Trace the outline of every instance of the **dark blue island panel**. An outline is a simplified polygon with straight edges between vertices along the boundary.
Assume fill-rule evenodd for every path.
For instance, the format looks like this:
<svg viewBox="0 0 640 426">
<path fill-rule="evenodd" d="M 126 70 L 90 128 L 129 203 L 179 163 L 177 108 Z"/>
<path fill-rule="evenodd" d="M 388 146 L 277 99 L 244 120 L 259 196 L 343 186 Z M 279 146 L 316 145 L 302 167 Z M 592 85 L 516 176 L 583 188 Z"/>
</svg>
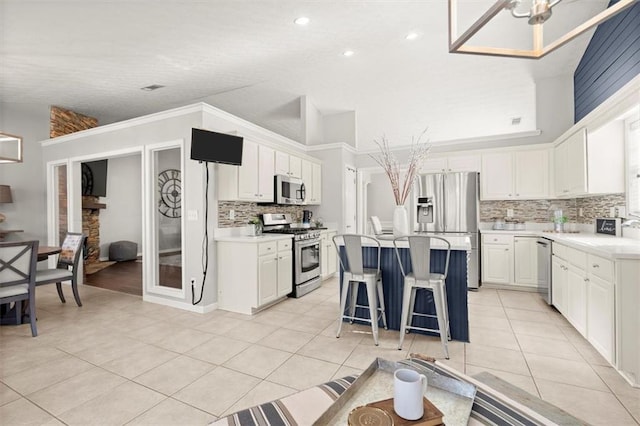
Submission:
<svg viewBox="0 0 640 426">
<path fill-rule="evenodd" d="M 468 342 L 469 338 L 467 295 L 467 252 L 460 250 L 452 250 L 450 256 L 449 272 L 446 281 L 447 299 L 450 321 L 451 339 Z M 388 329 L 400 330 L 402 301 L 403 297 L 404 279 L 400 269 L 394 248 L 382 247 L 380 266 L 382 277 Z M 435 315 L 435 307 L 431 291 L 419 289 L 416 296 L 415 312 Z M 431 262 L 433 271 L 443 271 L 446 259 L 446 250 L 431 250 Z M 365 267 L 375 268 L 377 261 L 377 247 L 363 247 L 363 261 Z M 416 326 L 437 329 L 437 322 L 435 318 L 415 317 L 412 325 Z M 409 253 L 409 249 L 400 249 L 400 256 L 406 272 L 411 271 Z M 361 285 L 357 301 L 357 305 L 368 305 L 365 288 Z M 368 318 L 368 308 L 357 308 L 356 316 Z M 346 264 L 344 248 L 341 248 L 340 255 L 342 259 Z M 340 275 L 342 287 L 342 269 Z M 413 329 L 412 332 L 423 333 Z M 424 332 L 424 334 L 437 334 Z"/>
</svg>

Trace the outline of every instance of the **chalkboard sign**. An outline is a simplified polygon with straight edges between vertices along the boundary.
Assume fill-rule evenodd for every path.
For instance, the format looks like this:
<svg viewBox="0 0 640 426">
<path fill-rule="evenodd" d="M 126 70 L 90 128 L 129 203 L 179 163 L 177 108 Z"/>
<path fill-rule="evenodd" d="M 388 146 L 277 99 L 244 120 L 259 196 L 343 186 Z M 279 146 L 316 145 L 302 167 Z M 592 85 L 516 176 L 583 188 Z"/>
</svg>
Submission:
<svg viewBox="0 0 640 426">
<path fill-rule="evenodd" d="M 616 236 L 621 236 L 621 218 L 597 218 L 595 221 L 595 233 Z"/>
</svg>

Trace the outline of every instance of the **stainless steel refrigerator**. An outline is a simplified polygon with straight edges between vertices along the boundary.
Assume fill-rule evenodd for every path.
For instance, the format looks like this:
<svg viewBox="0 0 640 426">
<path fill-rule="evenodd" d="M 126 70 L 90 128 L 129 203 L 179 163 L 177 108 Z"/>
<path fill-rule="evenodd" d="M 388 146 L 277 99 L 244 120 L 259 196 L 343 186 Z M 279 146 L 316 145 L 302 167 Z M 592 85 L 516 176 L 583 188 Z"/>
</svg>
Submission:
<svg viewBox="0 0 640 426">
<path fill-rule="evenodd" d="M 468 234 L 471 241 L 471 250 L 468 263 L 468 288 L 473 289 L 479 288 L 479 172 L 461 172 L 457 173 L 425 174 L 420 176 L 417 183 L 417 190 L 415 218 L 418 232 L 439 233 L 453 235 Z"/>
</svg>

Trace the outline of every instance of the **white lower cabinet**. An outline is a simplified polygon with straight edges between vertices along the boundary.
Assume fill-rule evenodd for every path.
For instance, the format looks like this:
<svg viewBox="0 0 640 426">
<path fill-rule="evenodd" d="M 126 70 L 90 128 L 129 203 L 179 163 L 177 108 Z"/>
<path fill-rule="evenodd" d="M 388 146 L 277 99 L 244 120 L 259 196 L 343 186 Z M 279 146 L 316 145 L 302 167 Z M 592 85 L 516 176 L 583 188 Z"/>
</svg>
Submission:
<svg viewBox="0 0 640 426">
<path fill-rule="evenodd" d="M 240 241 L 218 241 L 217 245 L 218 289 L 218 304 L 221 309 L 251 315 L 266 306 L 288 295 L 292 290 L 292 238 L 260 242 L 258 238 L 253 240 L 239 238 Z"/>
<path fill-rule="evenodd" d="M 522 237 L 516 236 L 514 239 L 514 284 L 524 286 L 537 286 L 538 282 L 537 240 L 537 237 Z"/>
<path fill-rule="evenodd" d="M 586 314 L 587 318 L 588 341 L 608 360 L 613 360 L 614 348 L 614 332 L 615 328 L 614 307 L 614 285 L 596 276 L 590 276 L 589 281 L 587 299 L 587 310 Z"/>
<path fill-rule="evenodd" d="M 559 312 L 566 316 L 567 313 L 568 276 L 567 278 L 568 269 L 566 261 L 554 255 L 552 259 L 552 302 Z"/>
<path fill-rule="evenodd" d="M 569 321 L 582 335 L 586 335 L 587 327 L 587 279 L 584 271 L 570 264 L 569 263 L 567 277 L 567 311 L 566 316 Z"/>
<path fill-rule="evenodd" d="M 277 254 L 273 253 L 272 255 L 260 256 L 258 261 L 259 265 L 258 288 L 258 304 L 256 307 L 261 306 L 273 301 L 277 298 L 278 270 L 278 263 Z"/>
<path fill-rule="evenodd" d="M 553 242 L 552 277 L 552 298 L 553 304 L 567 319 L 593 346 L 611 365 L 616 365 L 616 355 L 615 274 L 615 262 L 610 260 Z"/>
<path fill-rule="evenodd" d="M 482 282 L 504 284 L 508 284 L 512 283 L 513 247 L 513 237 L 509 235 L 482 234 Z"/>
<path fill-rule="evenodd" d="M 290 242 L 288 248 L 280 249 L 283 242 L 279 242 L 279 246 L 277 268 L 277 297 L 283 297 L 292 292 L 293 286 L 293 257 Z"/>
<path fill-rule="evenodd" d="M 323 280 L 332 276 L 337 272 L 337 255 L 333 241 L 333 237 L 338 233 L 335 231 L 325 231 L 321 233 L 321 277 Z"/>
</svg>

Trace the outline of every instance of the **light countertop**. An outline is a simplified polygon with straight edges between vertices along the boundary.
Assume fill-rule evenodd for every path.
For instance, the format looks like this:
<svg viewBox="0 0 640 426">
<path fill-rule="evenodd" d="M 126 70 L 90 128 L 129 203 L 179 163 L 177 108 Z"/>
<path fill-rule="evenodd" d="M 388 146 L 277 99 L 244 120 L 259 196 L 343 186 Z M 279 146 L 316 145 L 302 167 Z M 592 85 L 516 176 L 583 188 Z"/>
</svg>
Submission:
<svg viewBox="0 0 640 426">
<path fill-rule="evenodd" d="M 470 237 L 466 236 L 447 236 L 440 234 L 436 235 L 430 235 L 446 239 L 451 245 L 451 250 L 467 251 L 471 251 L 471 244 Z M 394 242 L 395 237 L 392 235 L 382 235 L 377 237 L 369 236 L 378 240 L 382 248 L 394 248 Z M 446 244 L 434 239 L 434 244 L 431 246 L 435 249 L 446 249 Z M 408 248 L 408 241 L 400 241 L 398 245 L 399 247 Z M 369 246 L 374 246 L 373 242 L 369 243 L 365 241 L 362 245 Z M 419 234 L 428 236 L 430 234 Z"/>
<path fill-rule="evenodd" d="M 252 243 L 257 243 L 291 239 L 293 238 L 293 234 L 263 234 L 259 236 L 249 236 L 245 235 L 239 236 L 216 236 L 213 240 L 220 242 Z"/>
<path fill-rule="evenodd" d="M 482 230 L 481 234 L 502 234 L 518 236 L 528 236 L 543 237 L 562 244 L 600 256 L 615 259 L 636 259 L 640 260 L 640 240 L 629 238 L 625 238 L 589 233 L 560 233 L 537 231 L 519 231 L 511 230 L 507 231 L 497 230 Z"/>
</svg>

